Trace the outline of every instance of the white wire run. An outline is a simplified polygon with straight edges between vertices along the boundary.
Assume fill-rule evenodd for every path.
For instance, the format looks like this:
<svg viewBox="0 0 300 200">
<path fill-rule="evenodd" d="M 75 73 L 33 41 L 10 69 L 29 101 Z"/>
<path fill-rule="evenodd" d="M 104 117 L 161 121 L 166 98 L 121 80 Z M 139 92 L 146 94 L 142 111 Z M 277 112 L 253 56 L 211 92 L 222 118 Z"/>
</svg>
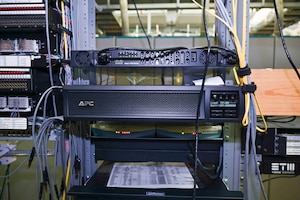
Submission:
<svg viewBox="0 0 300 200">
<path fill-rule="evenodd" d="M 254 94 L 250 94 L 250 101 L 249 120 L 249 125 L 247 126 L 250 126 L 249 132 L 248 133 L 248 129 L 246 134 L 249 135 L 250 141 L 248 142 L 251 142 L 251 149 L 250 155 L 252 155 L 253 160 L 255 168 L 255 173 L 257 176 L 260 187 L 263 194 L 264 199 L 267 200 L 268 198 L 265 191 L 262 180 L 260 175 L 260 171 L 258 163 L 256 148 L 256 144 L 255 146 L 256 140 L 256 126 L 257 118 L 255 106 L 255 99 Z M 250 77 L 248 77 L 248 78 L 250 82 Z M 250 143 L 245 143 L 249 145 Z"/>
<path fill-rule="evenodd" d="M 249 179 L 248 180 L 249 170 L 249 164 L 250 160 L 248 160 L 251 158 L 254 163 L 256 173 L 260 186 L 262 192 L 265 200 L 266 198 L 267 200 L 267 196 L 264 189 L 261 177 L 259 172 L 259 168 L 257 162 L 257 155 L 255 150 L 256 128 L 256 121 L 257 123 L 256 114 L 255 99 L 254 94 L 250 94 L 250 103 L 248 117 L 249 120 L 247 128 L 246 136 L 245 161 L 245 167 L 244 172 L 245 170 L 244 183 L 244 199 L 248 199 L 249 197 L 249 183 L 248 185 Z M 229 16 L 228 12 L 223 3 L 221 0 L 215 0 L 216 6 L 219 14 L 221 18 L 225 20 L 232 28 L 233 24 Z M 249 152 L 250 146 L 249 148 L 250 140 L 252 145 L 251 152 Z M 251 83 L 251 79 L 248 75 L 248 83 Z M 249 157 L 249 153 L 252 153 L 251 154 L 250 158 Z M 246 1 L 242 2 L 246 4 Z"/>
<path fill-rule="evenodd" d="M 36 124 L 37 114 L 40 107 L 45 97 L 49 97 L 49 95 L 53 90 L 54 89 L 62 89 L 62 86 L 52 86 L 45 91 L 40 98 L 37 104 L 32 117 L 32 139 L 33 137 L 34 146 L 36 150 L 36 154 L 37 162 L 36 161 L 37 175 L 36 179 L 37 181 L 37 188 L 40 181 L 41 182 L 40 180 L 43 180 L 43 165 L 41 156 L 43 156 L 43 152 L 40 152 L 41 148 L 42 137 L 41 136 L 46 132 L 44 131 L 49 130 L 50 125 L 52 125 L 53 121 L 56 120 L 63 120 L 63 118 L 59 117 L 55 117 L 47 119 L 48 120 L 43 121 L 38 130 L 36 134 Z M 52 192 L 52 190 L 49 191 Z"/>
<path fill-rule="evenodd" d="M 244 183 L 244 199 L 248 199 L 249 194 L 248 187 L 249 187 L 248 183 L 249 179 L 248 180 L 249 170 L 249 159 L 250 140 L 252 141 L 252 145 L 251 157 L 255 163 L 255 167 L 257 178 L 258 176 L 259 183 L 265 199 L 267 199 L 260 175 L 259 170 L 257 163 L 257 156 L 255 150 L 256 125 L 256 114 L 255 99 L 254 94 L 250 94 L 249 102 L 250 101 L 248 116 L 248 120 L 246 138 L 245 166 Z M 224 3 L 220 0 L 215 0 L 218 15 L 216 15 L 207 10 L 204 10 L 208 13 L 215 16 L 219 20 L 227 27 L 229 31 L 235 38 L 235 46 L 237 51 L 240 58 L 239 57 L 241 63 L 245 63 L 246 61 L 244 57 L 245 50 L 243 47 L 245 44 L 245 38 L 244 34 L 245 30 L 243 30 L 243 39 L 242 44 L 237 37 L 235 28 L 236 24 L 233 24 L 228 12 L 224 5 Z M 237 9 L 237 5 L 238 1 L 232 1 L 234 9 Z M 196 4 L 203 9 L 203 6 L 194 0 L 191 0 Z M 251 82 L 249 75 L 246 80 L 248 80 L 248 83 L 252 83 Z M 234 17 L 236 17 L 236 11 L 238 10 L 233 10 Z M 242 3 L 246 4 L 248 0 L 244 0 Z M 245 16 L 243 16 L 243 23 L 245 19 Z M 245 9 L 245 4 L 244 7 Z M 240 66 L 243 67 L 245 66 Z"/>
<path fill-rule="evenodd" d="M 43 161 L 39 162 L 40 166 L 38 167 L 41 171 L 41 175 L 39 183 L 40 182 L 44 182 L 45 185 L 45 173 L 48 178 L 46 181 L 48 181 L 49 187 L 50 193 L 53 198 L 54 196 L 52 185 L 52 181 L 50 177 L 50 169 L 49 165 L 47 152 L 48 146 L 48 140 L 51 133 L 51 131 L 55 129 L 55 122 L 58 121 L 64 121 L 63 116 L 59 116 L 55 117 L 51 117 L 45 120 L 42 124 L 37 133 L 36 138 L 37 142 L 36 143 L 36 156 L 38 160 L 42 160 Z"/>
<path fill-rule="evenodd" d="M 225 7 L 223 2 L 221 1 L 223 0 L 214 0 L 216 4 L 217 12 L 218 10 L 218 15 L 223 19 L 229 24 L 229 26 L 233 27 L 233 24 L 231 19 L 226 8 Z"/>
</svg>

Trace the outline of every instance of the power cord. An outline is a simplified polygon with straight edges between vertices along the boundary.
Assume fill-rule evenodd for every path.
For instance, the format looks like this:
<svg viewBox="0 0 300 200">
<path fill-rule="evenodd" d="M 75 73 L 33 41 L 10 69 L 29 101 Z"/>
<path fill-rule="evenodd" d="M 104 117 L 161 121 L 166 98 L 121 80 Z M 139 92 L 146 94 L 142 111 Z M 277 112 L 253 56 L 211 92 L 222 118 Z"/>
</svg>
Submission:
<svg viewBox="0 0 300 200">
<path fill-rule="evenodd" d="M 280 19 L 277 7 L 276 0 L 273 0 L 275 12 L 276 16 L 279 29 L 280 33 L 280 35 L 283 47 L 287 57 L 292 67 L 297 75 L 299 80 L 300 80 L 300 74 L 292 59 L 290 55 L 287 47 L 285 41 L 282 30 L 281 20 Z"/>
<path fill-rule="evenodd" d="M 136 5 L 135 0 L 132 0 L 132 2 L 134 5 L 138 18 L 140 24 L 145 35 L 146 36 L 149 48 L 152 49 L 151 43 L 148 35 L 146 32 L 140 17 L 138 10 Z"/>
<path fill-rule="evenodd" d="M 197 177 L 197 169 L 199 162 L 198 153 L 199 133 L 199 125 L 200 109 L 201 103 L 204 93 L 204 91 L 205 81 L 208 69 L 211 47 L 207 29 L 206 10 L 206 0 L 204 0 L 203 6 L 203 10 L 202 14 L 205 33 L 206 38 L 207 42 L 207 48 L 206 61 L 203 75 L 201 87 L 200 92 L 199 90 L 197 109 L 196 117 L 195 134 L 195 149 L 194 172 L 194 177 Z M 194 182 L 193 195 L 193 199 L 196 199 L 196 191 L 197 187 L 196 186 L 196 182 Z"/>
</svg>

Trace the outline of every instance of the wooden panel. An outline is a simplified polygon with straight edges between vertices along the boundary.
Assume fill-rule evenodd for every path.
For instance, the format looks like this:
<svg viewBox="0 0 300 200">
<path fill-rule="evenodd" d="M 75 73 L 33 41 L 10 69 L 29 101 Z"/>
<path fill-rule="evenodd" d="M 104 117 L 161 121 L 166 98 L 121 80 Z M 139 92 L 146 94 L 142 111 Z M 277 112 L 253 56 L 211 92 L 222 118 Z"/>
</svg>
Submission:
<svg viewBox="0 0 300 200">
<path fill-rule="evenodd" d="M 293 69 L 252 69 L 251 80 L 256 83 L 257 87 L 257 91 L 255 93 L 258 99 L 261 108 L 264 115 L 279 116 L 289 116 L 291 115 L 300 116 L 300 81 L 297 76 Z M 258 111 L 257 109 L 257 114 L 259 114 Z"/>
</svg>

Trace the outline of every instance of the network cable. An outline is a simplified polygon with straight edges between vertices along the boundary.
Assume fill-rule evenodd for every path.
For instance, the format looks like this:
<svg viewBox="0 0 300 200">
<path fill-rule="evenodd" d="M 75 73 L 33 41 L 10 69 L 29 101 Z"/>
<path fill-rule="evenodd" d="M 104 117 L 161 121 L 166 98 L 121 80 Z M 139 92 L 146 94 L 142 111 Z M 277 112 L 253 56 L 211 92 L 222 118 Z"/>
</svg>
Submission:
<svg viewBox="0 0 300 200">
<path fill-rule="evenodd" d="M 0 178 L 8 178 L 15 174 L 29 159 L 29 156 L 25 158 L 13 171 L 8 174 L 3 175 L 5 176 L 0 176 Z"/>
<path fill-rule="evenodd" d="M 7 177 L 5 177 L 3 182 L 2 185 L 1 191 L 0 194 L 0 200 L 2 200 L 3 194 L 5 190 L 6 180 L 7 182 Z M 7 167 L 5 174 L 6 175 L 10 174 L 9 173 L 10 168 L 10 164 L 8 164 Z"/>
<path fill-rule="evenodd" d="M 45 14 L 46 28 L 45 26 L 46 32 L 46 40 L 47 46 L 48 62 L 48 66 L 50 82 L 50 86 L 54 86 L 53 75 L 51 60 L 50 39 L 49 22 L 49 5 L 48 0 L 45 0 L 44 4 L 45 6 Z M 56 100 L 54 95 L 52 95 L 53 107 L 54 112 L 55 116 L 57 115 Z"/>
<path fill-rule="evenodd" d="M 204 93 L 204 89 L 205 81 L 209 63 L 209 60 L 211 48 L 210 42 L 207 29 L 206 10 L 206 0 L 204 0 L 204 3 L 202 15 L 204 27 L 206 39 L 207 41 L 207 46 L 206 61 L 203 75 L 201 87 L 200 92 L 199 90 L 197 109 L 196 117 L 195 134 L 195 148 L 194 172 L 194 177 L 197 177 L 197 170 L 199 162 L 198 153 L 199 133 L 199 123 L 200 111 L 201 101 L 203 97 Z M 193 195 L 193 199 L 196 199 L 196 191 L 197 187 L 196 186 L 196 182 L 194 181 Z"/>
<path fill-rule="evenodd" d="M 225 8 L 222 4 L 224 3 L 218 0 L 214 3 L 218 4 L 217 9 L 223 10 L 221 12 L 218 10 L 222 17 L 220 17 L 211 12 L 202 6 L 194 0 L 191 0 L 198 6 L 210 14 L 214 16 L 223 23 L 227 27 L 233 38 L 236 49 L 238 55 L 240 68 L 244 68 L 247 66 L 245 58 L 246 52 L 245 48 L 246 44 L 246 27 L 248 26 L 243 26 L 242 35 L 242 44 L 237 36 L 236 24 L 237 10 L 237 1 L 232 1 L 234 21 L 233 28 L 231 25 L 231 19 L 227 17 L 226 12 L 227 12 Z M 256 110 L 254 104 L 255 101 L 258 105 L 258 101 L 253 93 L 245 92 L 245 113 L 243 118 L 242 123 L 245 127 L 246 125 L 248 129 L 255 127 L 255 130 L 259 129 L 256 125 L 256 118 L 253 118 L 251 113 Z M 248 85 L 251 81 L 249 76 L 238 77 L 234 68 L 234 72 L 236 79 L 237 83 L 241 86 Z M 247 187 L 248 179 L 247 180 L 248 172 L 248 154 L 246 151 L 245 166 L 246 164 L 245 171 L 245 185 L 244 190 L 245 194 L 245 198 L 248 198 L 248 185 Z M 243 13 L 243 23 L 246 24 L 246 2 L 244 2 Z M 265 199 L 266 197 L 260 176 L 258 173 L 261 188 L 264 194 Z M 261 132 L 265 132 L 267 128 L 266 123 L 263 116 L 264 125 L 265 123 L 265 129 Z M 246 144 L 250 139 L 250 132 L 246 137 L 247 139 Z M 256 160 L 256 154 L 253 154 L 254 160 Z M 245 148 L 249 151 L 249 146 Z M 258 169 L 258 166 L 255 167 Z M 261 112 L 260 107 L 259 110 Z"/>
<path fill-rule="evenodd" d="M 43 172 L 42 163 L 39 150 L 40 150 L 39 142 L 40 140 L 40 132 L 38 132 L 36 135 L 36 131 L 35 129 L 36 123 L 37 113 L 39 109 L 41 104 L 45 97 L 48 97 L 49 93 L 50 93 L 54 90 L 52 89 L 60 89 L 63 87 L 61 86 L 53 86 L 49 88 L 42 94 L 42 95 L 36 106 L 32 119 L 32 134 L 35 150 L 36 148 L 37 166 L 37 181 L 39 176 L 41 179 L 43 176 Z M 42 123 L 40 129 L 39 127 L 39 131 L 43 130 L 48 126 L 45 126 L 46 123 L 48 125 L 49 120 L 48 122 L 47 120 Z M 39 174 L 38 172 L 39 170 Z"/>
<path fill-rule="evenodd" d="M 287 57 L 298 78 L 299 80 L 300 78 L 300 74 L 292 59 L 290 55 L 287 47 L 285 41 L 282 30 L 282 27 L 278 11 L 277 7 L 276 0 L 273 0 L 275 12 L 277 20 L 278 26 L 280 33 L 280 35 L 283 47 Z"/>
<path fill-rule="evenodd" d="M 146 32 L 140 17 L 139 12 L 136 5 L 135 0 L 132 0 L 133 5 L 134 3 L 135 8 L 138 18 L 140 24 L 145 35 L 146 36 L 149 48 L 152 49 L 151 43 L 148 35 Z"/>
</svg>

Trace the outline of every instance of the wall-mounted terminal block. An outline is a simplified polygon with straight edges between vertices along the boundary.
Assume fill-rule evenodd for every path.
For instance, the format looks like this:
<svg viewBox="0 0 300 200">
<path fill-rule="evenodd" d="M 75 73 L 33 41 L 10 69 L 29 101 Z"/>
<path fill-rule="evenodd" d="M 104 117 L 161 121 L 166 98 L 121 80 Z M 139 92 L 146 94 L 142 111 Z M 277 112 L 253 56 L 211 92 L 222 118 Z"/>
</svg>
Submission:
<svg viewBox="0 0 300 200">
<path fill-rule="evenodd" d="M 3 109 L 5 109 L 7 105 L 7 98 L 5 96 L 3 97 L 4 96 L 0 97 L 0 110 Z"/>
<path fill-rule="evenodd" d="M 27 97 L 7 96 L 3 96 L 1 97 L 0 98 L 0 112 L 30 112 L 32 108 L 31 101 L 32 100 L 28 97 Z"/>
<path fill-rule="evenodd" d="M 0 117 L 0 130 L 7 130 L 5 131 L 1 131 L 0 137 L 1 136 L 10 136 L 12 132 L 7 131 L 10 130 L 26 130 L 27 128 L 27 118 L 15 117 Z M 15 132 L 13 135 L 17 135 Z"/>
<path fill-rule="evenodd" d="M 28 97 L 8 97 L 8 107 L 11 108 L 25 109 L 29 107 L 29 101 Z"/>
</svg>

